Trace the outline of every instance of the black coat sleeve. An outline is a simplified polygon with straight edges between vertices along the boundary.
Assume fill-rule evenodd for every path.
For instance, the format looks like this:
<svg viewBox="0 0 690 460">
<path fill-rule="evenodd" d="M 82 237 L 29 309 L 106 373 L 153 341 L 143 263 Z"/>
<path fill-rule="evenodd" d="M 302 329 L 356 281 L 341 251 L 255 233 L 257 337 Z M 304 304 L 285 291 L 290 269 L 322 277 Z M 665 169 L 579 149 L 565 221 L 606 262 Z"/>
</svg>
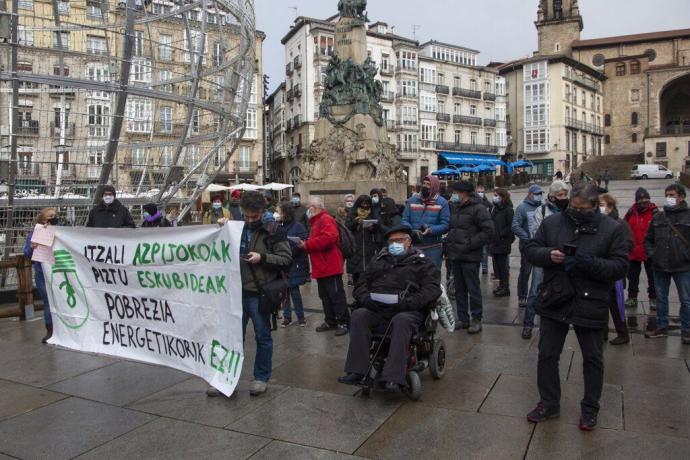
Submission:
<svg viewBox="0 0 690 460">
<path fill-rule="evenodd" d="M 477 207 L 477 210 L 474 216 L 475 222 L 474 222 L 478 229 L 478 230 L 470 239 L 470 250 L 475 250 L 483 247 L 493 238 L 494 232 L 494 224 L 488 212 L 485 207 L 482 205 Z"/>
<path fill-rule="evenodd" d="M 594 257 L 584 270 L 578 266 L 579 270 L 584 272 L 588 277 L 596 281 L 604 281 L 613 282 L 621 279 L 625 277 L 627 273 L 629 264 L 628 258 L 629 250 L 627 249 L 624 231 L 622 225 L 617 225 L 612 234 L 609 243 L 608 253 L 606 257 Z"/>
<path fill-rule="evenodd" d="M 534 265 L 540 267 L 554 267 L 558 264 L 554 264 L 551 260 L 551 252 L 557 248 L 548 246 L 547 241 L 547 227 L 543 222 L 534 237 L 525 244 L 524 253 L 528 261 Z"/>
<path fill-rule="evenodd" d="M 440 284 L 441 282 L 441 273 L 434 263 L 430 259 L 426 259 L 425 263 L 418 265 L 420 266 L 418 279 L 421 283 L 420 289 L 407 294 L 402 304 L 403 308 L 408 311 L 415 310 L 420 310 L 426 308 L 435 303 L 442 293 Z"/>
<path fill-rule="evenodd" d="M 122 211 L 123 209 L 122 227 L 135 228 L 136 228 L 136 225 L 131 214 L 127 208 L 123 206 Z"/>
<path fill-rule="evenodd" d="M 644 246 L 645 252 L 649 259 L 652 260 L 654 256 L 655 250 L 655 230 L 654 222 L 659 214 L 657 213 L 652 220 L 648 228 L 648 230 L 644 240 Z"/>
</svg>

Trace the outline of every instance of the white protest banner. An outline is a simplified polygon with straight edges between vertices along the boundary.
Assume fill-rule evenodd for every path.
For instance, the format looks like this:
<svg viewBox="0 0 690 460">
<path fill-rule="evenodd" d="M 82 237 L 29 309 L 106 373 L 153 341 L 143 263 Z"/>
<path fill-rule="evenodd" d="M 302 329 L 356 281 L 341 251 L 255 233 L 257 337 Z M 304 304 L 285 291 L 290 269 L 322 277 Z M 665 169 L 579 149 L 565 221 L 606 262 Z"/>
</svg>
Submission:
<svg viewBox="0 0 690 460">
<path fill-rule="evenodd" d="M 106 354 L 175 368 L 201 377 L 228 396 L 232 393 L 239 379 L 243 361 L 241 282 L 239 262 L 239 248 L 243 222 L 230 222 L 222 227 L 214 226 L 138 229 L 102 229 L 58 227 L 53 246 L 54 264 L 43 264 L 51 310 L 54 318 L 54 334 L 48 343 L 78 350 Z"/>
</svg>

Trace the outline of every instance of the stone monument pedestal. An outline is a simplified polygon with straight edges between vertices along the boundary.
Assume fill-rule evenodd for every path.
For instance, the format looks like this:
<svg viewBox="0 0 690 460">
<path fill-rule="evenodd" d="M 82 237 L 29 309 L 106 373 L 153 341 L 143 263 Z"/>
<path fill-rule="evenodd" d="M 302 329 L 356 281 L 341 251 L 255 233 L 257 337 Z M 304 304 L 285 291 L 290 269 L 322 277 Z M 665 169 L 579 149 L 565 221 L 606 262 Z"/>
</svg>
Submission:
<svg viewBox="0 0 690 460">
<path fill-rule="evenodd" d="M 385 188 L 387 191 L 387 196 L 394 199 L 397 204 L 404 204 L 407 197 L 407 184 L 400 182 L 380 182 L 372 180 L 364 180 L 362 181 L 322 182 L 301 182 L 297 189 L 303 198 L 304 203 L 311 196 L 318 196 L 323 199 L 326 209 L 334 215 L 337 208 L 343 206 L 343 200 L 344 196 L 351 193 L 357 197 L 361 195 L 368 195 L 372 188 Z"/>
</svg>

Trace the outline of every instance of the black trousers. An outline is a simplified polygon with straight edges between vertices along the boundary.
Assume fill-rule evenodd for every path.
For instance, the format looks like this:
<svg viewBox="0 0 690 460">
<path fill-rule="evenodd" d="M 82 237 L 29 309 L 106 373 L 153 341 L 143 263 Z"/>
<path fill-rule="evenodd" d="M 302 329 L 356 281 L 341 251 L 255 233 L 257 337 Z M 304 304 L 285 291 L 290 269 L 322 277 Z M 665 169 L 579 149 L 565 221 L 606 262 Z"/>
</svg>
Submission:
<svg viewBox="0 0 690 460">
<path fill-rule="evenodd" d="M 322 302 L 325 316 L 325 321 L 328 325 L 333 327 L 337 325 L 345 325 L 349 324 L 349 311 L 347 305 L 346 296 L 341 274 L 329 277 L 323 278 L 317 280 L 318 294 Z"/>
<path fill-rule="evenodd" d="M 391 327 L 389 332 L 391 337 L 390 346 L 386 362 L 379 379 L 383 381 L 396 383 L 402 385 L 406 384 L 407 356 L 407 347 L 413 335 L 421 325 L 424 320 L 424 313 L 416 311 L 398 313 L 393 317 Z M 350 332 L 350 343 L 344 372 L 365 375 L 369 369 L 369 363 L 372 334 L 372 330 L 379 325 L 387 325 L 388 320 L 378 313 L 364 308 L 353 311 Z"/>
<path fill-rule="evenodd" d="M 520 249 L 521 258 L 521 262 L 519 275 L 518 280 L 518 298 L 522 298 L 526 299 L 529 293 L 529 281 L 532 269 L 532 265 L 527 259 L 524 253 L 523 249 Z"/>
<path fill-rule="evenodd" d="M 643 263 L 648 280 L 647 293 L 650 300 L 656 299 L 652 261 L 648 260 L 643 262 L 639 261 L 630 261 L 629 264 L 628 279 L 629 283 L 628 288 L 628 298 L 638 298 L 640 277 Z"/>
<path fill-rule="evenodd" d="M 628 336 L 628 330 L 625 318 L 621 316 L 621 313 L 618 306 L 616 293 L 615 286 L 610 295 L 609 308 L 610 314 L 613 321 L 616 332 L 619 336 Z"/>
<path fill-rule="evenodd" d="M 538 385 L 541 401 L 547 408 L 559 408 L 561 395 L 559 368 L 559 361 L 566 337 L 569 331 L 569 324 L 560 322 L 543 316 L 541 317 L 538 364 Z M 585 389 L 584 397 L 581 402 L 581 408 L 583 412 L 598 413 L 603 386 L 604 369 L 603 358 L 603 335 L 601 329 L 585 328 L 578 326 L 574 326 L 583 357 L 583 370 Z"/>
<path fill-rule="evenodd" d="M 500 283 L 499 287 L 504 288 L 502 287 L 508 288 L 510 279 L 509 272 L 509 267 L 508 262 L 509 254 L 492 254 L 493 262 L 495 271 Z"/>
</svg>

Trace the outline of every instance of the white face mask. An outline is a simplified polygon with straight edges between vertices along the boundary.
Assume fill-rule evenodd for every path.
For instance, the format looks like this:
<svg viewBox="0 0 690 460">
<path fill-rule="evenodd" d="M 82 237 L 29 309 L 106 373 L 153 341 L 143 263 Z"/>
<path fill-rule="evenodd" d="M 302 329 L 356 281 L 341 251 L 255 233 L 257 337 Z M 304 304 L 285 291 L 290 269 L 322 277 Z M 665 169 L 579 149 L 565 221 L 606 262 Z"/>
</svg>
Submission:
<svg viewBox="0 0 690 460">
<path fill-rule="evenodd" d="M 671 207 L 675 207 L 677 204 L 677 198 L 673 197 L 667 197 L 666 200 L 666 206 Z"/>
<path fill-rule="evenodd" d="M 348 208 L 352 208 L 354 206 L 354 202 L 349 201 L 345 203 L 345 207 Z"/>
<path fill-rule="evenodd" d="M 501 202 L 501 198 L 498 196 L 493 196 L 492 201 L 495 204 L 499 204 Z"/>
<path fill-rule="evenodd" d="M 114 202 L 114 196 L 110 195 L 108 195 L 103 197 L 103 200 L 105 204 L 110 205 Z"/>
<path fill-rule="evenodd" d="M 607 215 L 610 213 L 606 210 L 608 209 L 604 206 L 600 206 L 600 212 L 605 215 Z"/>
<path fill-rule="evenodd" d="M 274 220 L 279 222 L 280 221 L 282 220 L 281 216 L 278 212 L 274 212 L 273 215 Z"/>
<path fill-rule="evenodd" d="M 485 192 L 477 192 L 477 194 L 480 198 L 484 198 L 485 194 Z"/>
</svg>

